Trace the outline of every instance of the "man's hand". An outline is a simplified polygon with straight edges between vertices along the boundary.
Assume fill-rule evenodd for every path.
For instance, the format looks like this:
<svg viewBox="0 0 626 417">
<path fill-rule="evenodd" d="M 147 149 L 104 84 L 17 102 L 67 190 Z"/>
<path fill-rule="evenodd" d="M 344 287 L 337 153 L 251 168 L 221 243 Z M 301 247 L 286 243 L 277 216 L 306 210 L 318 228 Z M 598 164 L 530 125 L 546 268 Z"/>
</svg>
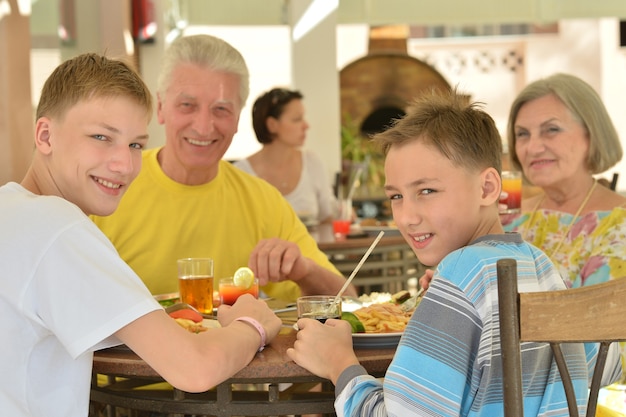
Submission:
<svg viewBox="0 0 626 417">
<path fill-rule="evenodd" d="M 293 281 L 297 281 L 311 273 L 310 264 L 303 256 L 299 248 L 295 243 L 275 238 L 265 239 L 260 241 L 250 255 L 248 266 L 254 271 L 259 280 L 259 284 L 262 286 L 270 282 L 279 282 L 289 279 Z"/>
</svg>

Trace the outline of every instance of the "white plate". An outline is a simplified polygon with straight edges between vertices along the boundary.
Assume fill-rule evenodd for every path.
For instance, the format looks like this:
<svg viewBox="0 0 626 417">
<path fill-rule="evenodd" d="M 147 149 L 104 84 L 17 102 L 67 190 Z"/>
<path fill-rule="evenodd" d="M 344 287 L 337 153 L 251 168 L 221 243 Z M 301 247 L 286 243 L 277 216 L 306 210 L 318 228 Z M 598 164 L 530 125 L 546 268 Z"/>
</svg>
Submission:
<svg viewBox="0 0 626 417">
<path fill-rule="evenodd" d="M 202 323 L 204 327 L 211 328 L 217 328 L 222 327 L 217 319 L 208 319 L 204 318 Z"/>
<path fill-rule="evenodd" d="M 373 349 L 396 348 L 402 335 L 402 331 L 396 333 L 356 333 L 352 334 L 353 344 L 354 349 Z"/>
</svg>

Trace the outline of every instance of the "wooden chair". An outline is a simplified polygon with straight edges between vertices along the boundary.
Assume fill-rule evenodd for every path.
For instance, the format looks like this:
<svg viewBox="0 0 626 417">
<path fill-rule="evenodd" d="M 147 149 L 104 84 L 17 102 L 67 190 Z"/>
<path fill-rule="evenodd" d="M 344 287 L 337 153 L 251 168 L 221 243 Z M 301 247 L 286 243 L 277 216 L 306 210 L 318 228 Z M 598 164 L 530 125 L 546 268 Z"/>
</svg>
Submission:
<svg viewBox="0 0 626 417">
<path fill-rule="evenodd" d="M 526 293 L 518 293 L 516 261 L 512 259 L 502 259 L 497 262 L 501 347 L 502 351 L 505 417 L 523 417 L 523 407 L 521 369 L 521 353 L 520 342 L 545 342 L 550 344 L 565 388 L 570 416 L 578 416 L 578 412 L 572 384 L 561 349 L 561 343 L 599 342 L 600 346 L 589 394 L 587 412 L 588 417 L 595 415 L 600 384 L 610 344 L 613 342 L 626 340 L 626 278 L 581 288 L 553 291 Z"/>
</svg>

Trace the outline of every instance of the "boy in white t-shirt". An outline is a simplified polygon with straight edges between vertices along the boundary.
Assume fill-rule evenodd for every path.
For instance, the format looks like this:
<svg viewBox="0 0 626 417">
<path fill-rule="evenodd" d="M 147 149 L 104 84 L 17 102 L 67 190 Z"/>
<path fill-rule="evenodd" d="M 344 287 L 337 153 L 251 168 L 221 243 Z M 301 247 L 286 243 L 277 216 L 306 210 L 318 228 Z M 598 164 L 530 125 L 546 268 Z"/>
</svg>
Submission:
<svg viewBox="0 0 626 417">
<path fill-rule="evenodd" d="M 220 306 L 219 319 L 222 327 L 199 334 L 187 332 L 167 315 L 133 271 L 119 257 L 114 247 L 87 216 L 91 214 L 108 215 L 114 211 L 128 186 L 140 171 L 142 150 L 148 139 L 147 126 L 152 114 L 152 99 L 148 89 L 139 76 L 127 64 L 95 54 L 83 54 L 61 64 L 45 82 L 36 115 L 35 150 L 31 166 L 21 184 L 10 182 L 0 188 L 0 268 L 3 274 L 0 289 L 0 335 L 0 373 L 5 376 L 0 382 L 0 414 L 14 417 L 29 416 L 87 416 L 93 351 L 124 342 L 175 387 L 188 391 L 204 391 L 233 375 L 251 360 L 260 346 L 268 342 L 278 333 L 281 323 L 263 301 L 244 296 L 232 307 Z"/>
</svg>

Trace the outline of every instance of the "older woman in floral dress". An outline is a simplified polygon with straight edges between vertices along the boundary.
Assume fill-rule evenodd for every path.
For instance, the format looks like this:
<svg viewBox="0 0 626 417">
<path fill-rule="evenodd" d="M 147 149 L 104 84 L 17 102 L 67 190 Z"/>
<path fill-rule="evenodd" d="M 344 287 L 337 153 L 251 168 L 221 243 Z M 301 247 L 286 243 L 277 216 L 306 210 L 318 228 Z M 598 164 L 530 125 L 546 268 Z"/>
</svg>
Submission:
<svg viewBox="0 0 626 417">
<path fill-rule="evenodd" d="M 522 201 L 521 214 L 503 216 L 502 220 L 506 230 L 520 232 L 525 240 L 542 249 L 554 262 L 568 286 L 574 288 L 626 277 L 626 198 L 597 182 L 593 175 L 605 172 L 622 159 L 622 148 L 615 128 L 601 99 L 591 86 L 579 78 L 565 74 L 557 74 L 531 83 L 523 89 L 512 104 L 507 131 L 507 136 L 512 166 L 522 170 L 527 181 L 540 189 L 540 193 Z M 624 350 L 622 345 L 622 366 L 626 369 Z"/>
</svg>

